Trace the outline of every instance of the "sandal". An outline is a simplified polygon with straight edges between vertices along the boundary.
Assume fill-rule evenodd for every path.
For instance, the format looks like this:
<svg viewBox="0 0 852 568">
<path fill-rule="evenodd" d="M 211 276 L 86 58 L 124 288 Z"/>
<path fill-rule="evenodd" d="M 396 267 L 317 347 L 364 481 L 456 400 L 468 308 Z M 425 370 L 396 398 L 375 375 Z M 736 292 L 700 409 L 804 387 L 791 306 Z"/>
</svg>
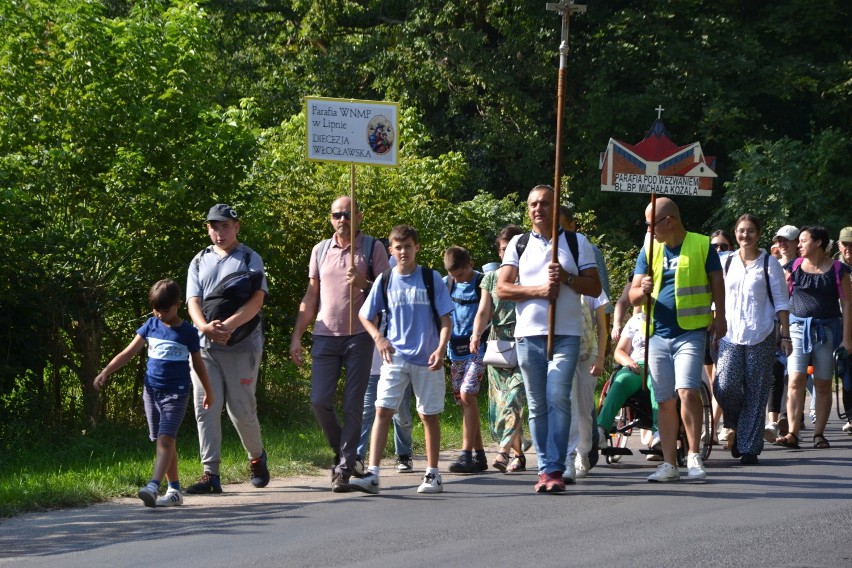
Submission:
<svg viewBox="0 0 852 568">
<path fill-rule="evenodd" d="M 525 455 L 515 455 L 511 462 L 507 468 L 506 473 L 522 472 L 526 471 L 526 460 Z"/>
<path fill-rule="evenodd" d="M 742 455 L 738 449 L 737 442 L 737 434 L 735 429 L 729 429 L 726 444 L 726 448 L 729 449 L 731 454 L 733 458 L 740 458 Z"/>
<path fill-rule="evenodd" d="M 784 436 L 780 436 L 775 440 L 775 444 L 781 446 L 793 449 L 799 449 L 800 447 L 799 440 L 797 436 L 791 432 L 789 432 Z"/>
<path fill-rule="evenodd" d="M 507 452 L 499 452 L 496 457 L 492 464 L 493 467 L 499 471 L 505 473 L 509 463 L 510 457 Z"/>
<path fill-rule="evenodd" d="M 813 437 L 813 447 L 816 449 L 827 449 L 831 447 L 824 435 L 820 434 L 815 434 Z"/>
</svg>

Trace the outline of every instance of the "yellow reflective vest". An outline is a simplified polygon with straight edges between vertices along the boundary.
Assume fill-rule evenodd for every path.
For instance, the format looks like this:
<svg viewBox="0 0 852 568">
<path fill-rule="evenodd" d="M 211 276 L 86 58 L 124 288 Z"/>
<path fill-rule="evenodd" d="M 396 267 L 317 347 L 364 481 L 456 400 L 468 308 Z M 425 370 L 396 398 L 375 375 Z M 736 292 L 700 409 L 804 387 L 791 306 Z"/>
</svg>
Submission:
<svg viewBox="0 0 852 568">
<path fill-rule="evenodd" d="M 710 244 L 709 237 L 688 231 L 681 248 L 675 275 L 675 295 L 677 323 L 684 331 L 705 328 L 712 323 L 711 306 L 712 302 L 709 281 L 705 266 Z M 655 245 L 652 265 L 654 277 L 654 285 L 652 293 L 653 302 L 651 312 L 651 333 L 653 334 L 653 316 L 657 298 L 661 289 L 664 257 L 664 244 Z"/>
</svg>

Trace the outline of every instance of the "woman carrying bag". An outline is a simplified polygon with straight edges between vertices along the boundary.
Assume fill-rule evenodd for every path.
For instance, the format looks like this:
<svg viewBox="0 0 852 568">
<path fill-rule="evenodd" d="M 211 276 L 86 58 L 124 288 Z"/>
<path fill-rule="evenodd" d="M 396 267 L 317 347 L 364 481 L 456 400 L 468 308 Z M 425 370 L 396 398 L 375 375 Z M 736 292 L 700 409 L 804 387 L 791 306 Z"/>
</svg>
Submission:
<svg viewBox="0 0 852 568">
<path fill-rule="evenodd" d="M 514 347 L 515 309 L 514 302 L 498 299 L 495 292 L 498 270 L 486 274 L 480 286 L 483 290 L 474 323 L 470 346 L 471 352 L 478 350 L 480 343 L 480 334 L 491 324 L 491 333 L 485 357 L 489 358 L 488 350 L 498 349 L 491 355 L 504 362 L 499 367 L 488 365 L 487 370 L 489 389 L 489 405 L 488 420 L 492 436 L 499 445 L 499 452 L 491 466 L 502 472 L 520 472 L 526 470 L 526 460 L 523 449 L 523 413 L 526 401 L 523 379 L 512 352 Z M 515 236 L 523 233 L 522 229 L 512 224 L 501 230 L 496 239 L 499 255 L 501 259 L 511 239 Z M 505 367 L 506 361 L 510 364 L 514 359 L 515 367 Z M 510 449 L 514 455 L 510 458 Z"/>
<path fill-rule="evenodd" d="M 773 378 L 773 366 L 777 343 L 775 329 L 777 319 L 779 326 L 782 347 L 788 355 L 792 348 L 789 336 L 789 297 L 783 271 L 778 261 L 758 246 L 761 232 L 759 219 L 749 214 L 744 214 L 736 221 L 734 234 L 740 249 L 722 261 L 725 287 L 725 311 L 728 323 L 727 333 L 720 343 L 714 387 L 714 395 L 722 408 L 725 427 L 730 429 L 727 445 L 732 455 L 746 465 L 755 465 L 763 448 L 765 411 Z"/>
</svg>

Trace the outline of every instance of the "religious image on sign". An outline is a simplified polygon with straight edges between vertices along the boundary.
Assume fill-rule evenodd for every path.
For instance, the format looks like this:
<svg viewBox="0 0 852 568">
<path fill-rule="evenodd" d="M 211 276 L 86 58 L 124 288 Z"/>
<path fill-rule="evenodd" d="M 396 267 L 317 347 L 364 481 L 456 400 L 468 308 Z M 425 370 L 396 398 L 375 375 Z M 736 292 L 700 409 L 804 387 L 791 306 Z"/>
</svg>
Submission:
<svg viewBox="0 0 852 568">
<path fill-rule="evenodd" d="M 393 147 L 394 139 L 394 132 L 392 124 L 388 118 L 382 115 L 377 115 L 370 120 L 367 126 L 367 139 L 370 147 L 378 154 L 385 154 Z"/>
<path fill-rule="evenodd" d="M 640 143 L 633 145 L 610 138 L 606 151 L 600 156 L 601 180 L 601 189 L 605 191 L 682 196 L 711 196 L 713 180 L 718 175 L 714 172 L 715 157 L 704 156 L 700 143 L 696 142 L 683 146 L 677 146 L 671 139 L 659 115 L 663 109 L 658 107 L 658 117 Z"/>
</svg>

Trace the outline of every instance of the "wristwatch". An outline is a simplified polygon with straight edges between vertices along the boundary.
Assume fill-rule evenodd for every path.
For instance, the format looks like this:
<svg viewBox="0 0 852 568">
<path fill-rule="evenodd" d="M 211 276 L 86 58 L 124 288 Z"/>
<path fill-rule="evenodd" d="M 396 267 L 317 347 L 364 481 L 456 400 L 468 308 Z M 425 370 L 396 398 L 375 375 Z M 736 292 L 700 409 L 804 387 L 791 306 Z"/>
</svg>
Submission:
<svg viewBox="0 0 852 568">
<path fill-rule="evenodd" d="M 571 273 L 567 273 L 565 284 L 569 286 L 572 286 L 575 279 L 575 275 Z"/>
</svg>

